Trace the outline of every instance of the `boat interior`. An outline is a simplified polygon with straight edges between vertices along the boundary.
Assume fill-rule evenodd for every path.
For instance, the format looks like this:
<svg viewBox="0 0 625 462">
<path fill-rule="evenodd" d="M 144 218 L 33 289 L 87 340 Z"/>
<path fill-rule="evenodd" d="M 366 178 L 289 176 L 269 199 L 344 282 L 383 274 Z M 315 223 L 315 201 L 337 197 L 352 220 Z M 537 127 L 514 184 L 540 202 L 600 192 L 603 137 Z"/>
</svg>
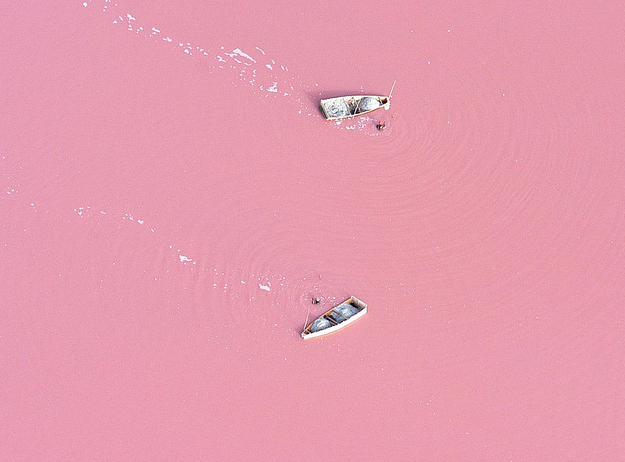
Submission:
<svg viewBox="0 0 625 462">
<path fill-rule="evenodd" d="M 302 334 L 304 335 L 325 330 L 338 325 L 344 322 L 364 310 L 368 306 L 364 303 L 353 296 L 324 313 L 307 326 Z"/>
</svg>

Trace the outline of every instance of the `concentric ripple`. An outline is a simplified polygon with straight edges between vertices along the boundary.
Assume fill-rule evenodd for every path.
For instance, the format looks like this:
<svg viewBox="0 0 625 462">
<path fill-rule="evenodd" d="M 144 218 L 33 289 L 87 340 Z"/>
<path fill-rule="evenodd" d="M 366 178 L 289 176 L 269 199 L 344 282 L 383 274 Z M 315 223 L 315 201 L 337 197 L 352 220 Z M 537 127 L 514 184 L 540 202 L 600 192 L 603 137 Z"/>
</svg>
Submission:
<svg viewBox="0 0 625 462">
<path fill-rule="evenodd" d="M 396 278 L 412 288 L 443 287 L 450 280 L 472 281 L 477 273 L 481 289 L 495 292 L 502 283 L 513 287 L 508 296 L 539 286 L 559 271 L 564 263 L 581 265 L 580 242 L 569 230 L 577 228 L 586 239 L 598 239 L 598 222 L 607 230 L 620 230 L 620 216 L 597 217 L 595 210 L 601 202 L 610 200 L 607 194 L 582 189 L 585 182 L 599 185 L 603 178 L 618 189 L 617 182 L 607 168 L 595 163 L 592 155 L 610 149 L 587 133 L 585 139 L 571 128 L 584 124 L 571 122 L 558 105 L 548 87 L 529 73 L 511 82 L 499 82 L 477 63 L 483 60 L 470 49 L 453 67 L 441 59 L 419 69 L 418 75 L 400 75 L 389 112 L 378 110 L 362 117 L 325 123 L 316 105 L 318 88 L 306 83 L 285 64 L 270 56 L 262 46 L 210 46 L 190 43 L 153 25 L 142 25 L 134 15 L 106 2 L 100 4 L 115 24 L 145 38 L 172 47 L 199 60 L 210 71 L 225 75 L 262 98 L 275 98 L 312 121 L 319 119 L 319 132 L 300 136 L 303 155 L 282 172 L 283 178 L 298 178 L 282 190 L 272 207 L 254 198 L 255 189 L 239 185 L 231 191 L 239 200 L 223 200 L 209 214 L 212 219 L 190 227 L 204 239 L 193 244 L 199 251 L 196 257 L 198 297 L 220 305 L 216 293 L 249 301 L 270 292 L 275 304 L 298 304 L 315 292 L 330 292 L 363 276 L 362 266 L 391 259 L 404 270 Z M 215 262 L 220 248 L 237 248 L 234 254 Z M 606 254 L 604 260 L 609 267 L 616 265 L 620 258 Z M 348 260 L 359 269 L 339 270 L 342 260 Z M 305 130 L 310 127 L 296 121 L 291 128 Z M 585 112 L 578 106 L 568 108 L 570 114 Z M 421 274 L 421 282 L 408 275 Z M 459 300 L 456 292 L 448 300 Z M 289 155 L 278 150 L 276 157 Z"/>
</svg>

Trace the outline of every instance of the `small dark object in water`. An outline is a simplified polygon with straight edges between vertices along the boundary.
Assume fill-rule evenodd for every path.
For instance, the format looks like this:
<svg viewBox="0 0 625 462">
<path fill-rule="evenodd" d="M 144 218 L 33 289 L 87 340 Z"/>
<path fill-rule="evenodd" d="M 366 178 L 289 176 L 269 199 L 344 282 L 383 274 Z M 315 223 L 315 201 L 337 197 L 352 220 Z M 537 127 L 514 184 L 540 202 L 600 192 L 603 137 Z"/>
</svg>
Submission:
<svg viewBox="0 0 625 462">
<path fill-rule="evenodd" d="M 380 120 L 376 126 L 376 128 L 380 131 L 382 131 L 386 129 L 387 127 L 386 122 Z"/>
<path fill-rule="evenodd" d="M 313 297 L 312 300 L 312 304 L 318 304 L 320 303 L 320 299 L 317 297 Z"/>
</svg>

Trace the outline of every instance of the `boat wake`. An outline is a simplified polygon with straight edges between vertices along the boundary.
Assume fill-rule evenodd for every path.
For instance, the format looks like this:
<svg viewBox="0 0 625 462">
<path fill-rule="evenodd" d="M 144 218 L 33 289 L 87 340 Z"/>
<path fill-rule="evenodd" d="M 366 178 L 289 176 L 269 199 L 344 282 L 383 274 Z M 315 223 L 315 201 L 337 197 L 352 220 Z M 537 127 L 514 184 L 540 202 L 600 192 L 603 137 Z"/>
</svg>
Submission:
<svg viewBox="0 0 625 462">
<path fill-rule="evenodd" d="M 262 47 L 254 46 L 250 48 L 228 45 L 209 46 L 190 42 L 183 38 L 167 32 L 157 25 L 144 23 L 139 17 L 112 0 L 87 0 L 79 3 L 85 8 L 98 9 L 110 16 L 112 25 L 123 28 L 134 35 L 174 49 L 187 56 L 195 58 L 207 68 L 209 73 L 231 74 L 231 84 L 243 86 L 259 97 L 266 98 L 280 98 L 291 106 L 301 116 L 323 118 L 317 104 L 312 102 L 306 95 L 314 94 L 319 90 L 318 85 L 310 85 L 305 83 L 284 64 L 273 58 Z M 379 136 L 380 132 L 376 127 L 387 119 L 386 114 L 377 114 L 332 122 L 332 126 L 338 130 L 355 131 L 371 136 Z"/>
<path fill-rule="evenodd" d="M 255 46 L 251 49 L 243 49 L 237 46 L 230 46 L 222 45 L 214 47 L 193 43 L 162 30 L 161 26 L 142 23 L 141 19 L 111 0 L 81 1 L 82 6 L 86 8 L 101 8 L 102 12 L 111 16 L 111 24 L 120 27 L 137 36 L 175 49 L 184 55 L 198 59 L 211 72 L 228 72 L 234 76 L 232 83 L 241 84 L 258 96 L 265 98 L 282 98 L 292 104 L 300 115 L 315 116 L 319 115 L 317 108 L 309 105 L 301 95 L 309 88 L 301 82 L 299 78 L 291 72 L 287 66 L 270 57 L 262 47 Z"/>
</svg>

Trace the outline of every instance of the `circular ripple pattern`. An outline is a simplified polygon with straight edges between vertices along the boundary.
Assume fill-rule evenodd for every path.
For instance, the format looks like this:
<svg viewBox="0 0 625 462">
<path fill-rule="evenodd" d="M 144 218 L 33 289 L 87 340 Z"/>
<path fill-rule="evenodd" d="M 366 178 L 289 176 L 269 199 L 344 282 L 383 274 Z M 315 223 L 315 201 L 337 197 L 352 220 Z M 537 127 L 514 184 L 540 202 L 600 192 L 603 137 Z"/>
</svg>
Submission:
<svg viewBox="0 0 625 462">
<path fill-rule="evenodd" d="M 133 15 L 121 15 L 119 23 L 133 32 L 180 48 L 182 53 L 196 55 L 215 72 L 234 72 L 242 84 L 262 96 L 276 97 L 268 108 L 250 102 L 251 133 L 262 138 L 260 126 L 275 133 L 274 141 L 265 137 L 261 146 L 277 160 L 271 163 L 272 175 L 260 164 L 218 167 L 233 179 L 246 169 L 247 183 L 224 181 L 225 193 L 208 208 L 201 206 L 180 216 L 189 230 L 188 241 L 201 250 L 198 262 L 208 273 L 196 279 L 199 285 L 228 287 L 221 292 L 250 300 L 254 297 L 247 283 L 248 279 L 277 300 L 279 292 L 285 307 L 308 297 L 311 292 L 333 291 L 367 277 L 366 272 L 386 273 L 397 285 L 435 295 L 440 302 L 462 304 L 480 297 L 446 289 L 451 281 L 492 294 L 504 291 L 504 299 L 547 286 L 550 280 L 570 281 L 589 263 L 582 252 L 584 241 L 610 242 L 623 224 L 619 214 L 601 211 L 623 193 L 617 179 L 624 167 L 617 159 L 618 142 L 613 145 L 591 131 L 602 116 L 600 101 L 553 92 L 554 84 L 521 67 L 513 79 L 503 79 L 467 46 L 451 66 L 441 59 L 399 75 L 390 110 L 338 122 L 325 122 L 319 113 L 312 85 L 306 84 L 258 47 L 205 48 L 184 42 L 173 43 L 156 28 L 139 27 Z M 603 252 L 598 259 L 612 269 L 622 259 L 619 252 Z M 617 123 L 603 116 L 602 129 L 606 135 L 615 135 Z M 296 109 L 300 117 L 277 112 L 277 104 Z M 378 278 L 375 289 L 388 285 L 385 278 Z M 210 282 L 215 270 L 225 281 Z M 595 161 L 598 153 L 605 153 L 602 164 Z M 275 116 L 278 122 L 257 122 Z M 204 217 L 193 223 L 195 214 Z M 386 129 L 375 129 L 382 122 Z"/>
<path fill-rule="evenodd" d="M 450 280 L 465 280 L 467 286 L 476 285 L 490 293 L 501 291 L 502 284 L 512 289 L 505 292 L 511 297 L 559 277 L 562 266 L 581 266 L 579 239 L 571 229 L 580 230 L 589 239 L 594 239 L 599 229 L 593 219 L 601 218 L 610 230 L 618 227 L 619 217 L 613 214 L 598 218 L 593 211 L 601 207 L 600 195 L 585 190 L 584 183 L 599 185 L 606 174 L 613 185 L 614 179 L 609 170 L 593 161 L 593 153 L 606 149 L 589 134 L 576 132 L 559 102 L 553 100 L 540 82 L 528 78 L 523 90 L 494 92 L 495 85 L 483 85 L 477 73 L 456 74 L 441 66 L 438 74 L 414 84 L 414 96 L 403 94 L 398 88 L 390 113 L 377 112 L 387 128 L 381 132 L 374 131 L 374 119 L 350 122 L 340 128 L 358 128 L 344 137 L 345 149 L 341 154 L 342 169 L 350 174 L 339 181 L 350 195 L 336 197 L 330 187 L 315 192 L 323 208 L 311 212 L 319 222 L 335 222 L 336 226 L 325 228 L 327 239 L 342 242 L 344 252 L 350 238 L 359 240 L 359 255 L 350 254 L 359 264 L 366 265 L 377 258 L 381 261 L 393 260 L 402 270 L 397 278 L 425 290 L 429 284 L 443 291 Z M 467 297 L 452 291 L 446 299 L 450 302 L 465 303 Z M 360 224 L 360 229 L 346 235 L 345 228 L 350 222 Z M 405 276 L 411 272 L 425 276 L 418 282 Z M 612 268 L 617 261 L 607 253 L 603 256 Z M 327 175 L 330 181 L 338 180 L 337 176 Z"/>
</svg>

